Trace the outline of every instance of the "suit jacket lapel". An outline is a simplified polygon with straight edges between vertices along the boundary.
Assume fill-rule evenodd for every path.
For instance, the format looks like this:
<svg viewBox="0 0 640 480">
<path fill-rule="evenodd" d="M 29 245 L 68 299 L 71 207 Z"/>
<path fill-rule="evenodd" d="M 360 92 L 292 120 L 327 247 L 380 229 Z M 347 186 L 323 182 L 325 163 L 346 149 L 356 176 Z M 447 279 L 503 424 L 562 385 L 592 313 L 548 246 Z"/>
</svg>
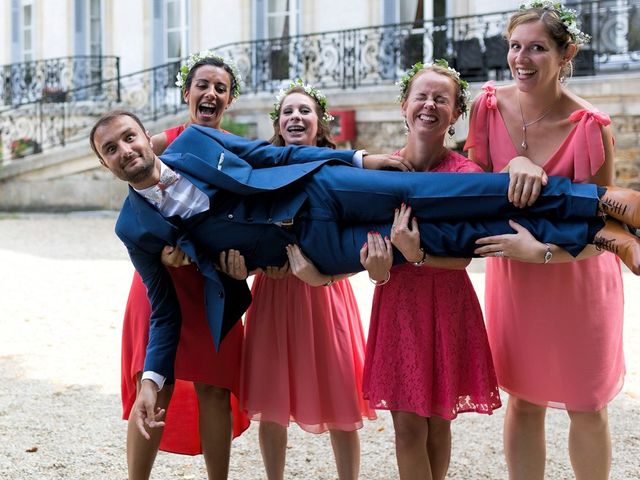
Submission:
<svg viewBox="0 0 640 480">
<path fill-rule="evenodd" d="M 130 203 L 136 215 L 137 221 L 147 229 L 151 233 L 155 236 L 167 242 L 167 244 L 175 245 L 179 233 L 178 228 L 161 215 L 159 211 L 151 205 L 138 193 L 130 187 L 129 192 Z"/>
</svg>

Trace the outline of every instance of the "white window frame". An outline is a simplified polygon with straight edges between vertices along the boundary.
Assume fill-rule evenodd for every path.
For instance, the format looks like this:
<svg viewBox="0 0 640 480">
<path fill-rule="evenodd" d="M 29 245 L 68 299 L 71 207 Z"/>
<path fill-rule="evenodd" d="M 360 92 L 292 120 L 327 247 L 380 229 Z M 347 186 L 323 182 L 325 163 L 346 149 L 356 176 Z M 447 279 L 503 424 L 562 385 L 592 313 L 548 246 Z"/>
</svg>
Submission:
<svg viewBox="0 0 640 480">
<path fill-rule="evenodd" d="M 189 24 L 187 4 L 187 0 L 165 0 L 163 7 L 164 25 L 163 39 L 164 41 L 164 54 L 166 63 L 175 62 L 179 62 L 182 58 L 186 56 L 189 51 L 188 23 Z M 169 34 L 179 32 L 180 43 L 181 49 L 179 57 L 169 57 Z M 176 27 L 169 28 L 168 24 L 169 16 L 169 5 L 175 3 L 179 3 L 180 21 Z"/>
<path fill-rule="evenodd" d="M 21 59 L 26 62 L 35 60 L 35 44 L 36 40 L 35 35 L 35 4 L 34 0 L 22 0 L 20 6 L 20 27 L 21 35 L 20 39 L 21 49 Z M 25 8 L 30 6 L 31 12 L 31 22 L 28 26 L 25 22 Z M 28 35 L 31 45 L 29 50 L 26 49 L 26 39 Z"/>
</svg>

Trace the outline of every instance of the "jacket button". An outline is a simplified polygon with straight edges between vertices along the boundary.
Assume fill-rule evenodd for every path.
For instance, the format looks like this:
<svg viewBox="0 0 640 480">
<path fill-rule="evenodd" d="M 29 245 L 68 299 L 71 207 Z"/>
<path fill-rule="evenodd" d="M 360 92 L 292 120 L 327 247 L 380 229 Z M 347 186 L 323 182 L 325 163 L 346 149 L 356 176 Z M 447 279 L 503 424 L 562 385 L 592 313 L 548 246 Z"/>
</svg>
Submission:
<svg viewBox="0 0 640 480">
<path fill-rule="evenodd" d="M 228 219 L 233 219 L 234 217 L 234 215 L 230 213 L 230 214 L 227 215 Z"/>
</svg>

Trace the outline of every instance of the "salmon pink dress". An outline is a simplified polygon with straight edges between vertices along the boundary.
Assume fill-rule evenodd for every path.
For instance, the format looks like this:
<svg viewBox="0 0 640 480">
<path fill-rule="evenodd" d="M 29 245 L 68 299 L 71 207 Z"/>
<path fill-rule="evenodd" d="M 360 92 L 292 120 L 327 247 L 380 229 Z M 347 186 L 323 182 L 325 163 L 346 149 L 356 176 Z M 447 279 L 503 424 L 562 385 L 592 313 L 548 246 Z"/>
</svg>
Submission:
<svg viewBox="0 0 640 480">
<path fill-rule="evenodd" d="M 480 306 L 476 294 L 466 271 L 403 264 L 392 268 L 389 283 L 375 288 L 367 345 L 364 378 L 364 394 L 374 408 L 410 412 L 426 417 L 437 416 L 451 421 L 461 412 L 491 413 L 502 405 Z M 448 156 L 430 171 L 437 172 L 481 172 L 480 168 L 460 154 L 449 152 Z"/>
<path fill-rule="evenodd" d="M 276 280 L 257 273 L 252 287 L 253 301 L 246 314 L 241 391 L 241 404 L 252 420 L 271 421 L 287 427 L 292 420 L 307 432 L 316 433 L 332 430 L 352 431 L 362 427 L 364 418 L 375 419 L 375 413 L 362 397 L 362 376 L 365 342 L 357 303 L 348 279 L 337 281 L 330 286 L 312 287 L 292 275 Z"/>
<path fill-rule="evenodd" d="M 505 391 L 531 403 L 575 411 L 591 412 L 603 408 L 622 388 L 625 371 L 623 348 L 623 290 L 620 262 L 613 254 L 605 252 L 601 255 L 573 262 L 546 265 L 525 263 L 497 258 L 488 258 L 486 270 L 486 312 L 487 329 L 499 383 Z M 605 160 L 601 126 L 609 125 L 610 117 L 599 111 L 582 109 L 573 112 L 569 120 L 576 124 L 564 141 L 543 166 L 547 174 L 567 177 L 576 182 L 585 182 L 600 169 Z M 497 172 L 502 170 L 517 153 L 497 105 L 498 90 L 489 81 L 475 102 L 466 149 L 473 148 L 476 161 L 482 166 Z"/>
<path fill-rule="evenodd" d="M 243 326 L 239 320 L 227 335 L 216 353 L 206 318 L 204 292 L 204 280 L 194 264 L 177 268 L 169 268 L 180 304 L 182 319 L 181 336 L 176 356 L 175 369 L 176 380 L 173 393 L 167 413 L 160 449 L 169 452 L 191 455 L 202 453 L 198 425 L 198 404 L 193 382 L 200 382 L 230 390 L 234 437 L 238 436 L 250 425 L 246 415 L 239 409 L 237 396 L 239 389 L 240 369 L 243 341 Z M 134 275 L 124 316 L 122 341 L 121 376 L 121 393 L 124 419 L 128 419 L 136 396 L 136 376 L 143 371 L 149 332 L 150 306 L 145 287 L 137 271 Z M 165 131 L 169 144 L 185 129 L 183 125 Z"/>
</svg>

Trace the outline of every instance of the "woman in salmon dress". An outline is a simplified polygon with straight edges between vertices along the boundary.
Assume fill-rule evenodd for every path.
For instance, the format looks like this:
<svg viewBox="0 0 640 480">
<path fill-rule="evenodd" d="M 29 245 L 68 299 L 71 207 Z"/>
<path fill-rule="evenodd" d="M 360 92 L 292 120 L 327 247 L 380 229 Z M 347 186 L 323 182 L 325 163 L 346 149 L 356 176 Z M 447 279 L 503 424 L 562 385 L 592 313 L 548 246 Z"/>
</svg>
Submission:
<svg viewBox="0 0 640 480">
<path fill-rule="evenodd" d="M 477 252 L 488 257 L 486 273 L 486 311 L 487 329 L 499 383 L 509 395 L 504 434 L 506 456 L 511 479 L 543 479 L 545 455 L 544 421 L 547 407 L 566 409 L 570 418 L 569 453 L 576 478 L 608 479 L 611 460 L 611 444 L 607 418 L 607 405 L 621 389 L 625 372 L 623 352 L 623 291 L 620 262 L 614 255 L 589 246 L 575 259 L 558 247 L 537 242 L 523 226 L 513 223 L 514 234 L 483 239 Z M 534 7 L 524 7 L 511 18 L 507 30 L 509 45 L 508 61 L 515 80 L 513 84 L 497 88 L 489 81 L 474 103 L 467 145 L 471 158 L 487 171 L 508 172 L 512 182 L 511 199 L 516 205 L 523 206 L 536 200 L 534 193 L 549 175 L 565 176 L 576 182 L 589 182 L 604 185 L 613 183 L 613 146 L 608 117 L 561 85 L 579 44 L 587 38 L 569 21 L 568 10 L 546 2 L 534 2 Z"/>
<path fill-rule="evenodd" d="M 204 454 L 209 479 L 227 479 L 231 438 L 240 435 L 249 425 L 248 419 L 239 408 L 237 397 L 239 391 L 240 369 L 244 331 L 240 320 L 229 332 L 216 353 L 206 319 L 203 277 L 178 248 L 166 247 L 163 259 L 172 277 L 180 305 L 182 317 L 181 335 L 175 363 L 176 384 L 163 386 L 158 395 L 158 404 L 166 409 L 165 427 L 161 429 L 149 429 L 149 441 L 140 435 L 130 414 L 134 404 L 142 375 L 149 332 L 150 305 L 144 285 L 139 275 L 135 272 L 129 295 L 123 324 L 121 388 L 124 418 L 129 419 L 127 439 L 127 451 L 129 479 L 149 478 L 158 448 L 170 452 L 191 455 Z M 219 129 L 223 114 L 239 92 L 239 76 L 230 63 L 212 52 L 205 51 L 194 55 L 187 61 L 188 73 L 183 76 L 184 99 L 189 108 L 189 122 Z M 184 129 L 186 125 L 180 125 L 152 137 L 152 147 L 158 156 Z"/>
<path fill-rule="evenodd" d="M 272 269 L 268 276 L 261 273 L 255 276 L 252 289 L 253 301 L 247 312 L 245 326 L 246 331 L 242 373 L 241 404 L 251 419 L 260 421 L 260 444 L 268 480 L 278 480 L 284 478 L 288 424 L 293 421 L 306 432 L 316 433 L 329 431 L 339 478 L 343 480 L 358 478 L 360 452 L 357 430 L 363 426 L 362 418 L 376 418 L 373 411 L 362 398 L 361 387 L 365 342 L 357 303 L 348 279 L 323 278 L 319 286 L 311 286 L 292 275 Z M 336 147 L 330 139 L 326 99 L 320 91 L 297 80 L 279 95 L 272 117 L 275 132 L 271 142 L 276 145 L 299 144 Z"/>
</svg>

